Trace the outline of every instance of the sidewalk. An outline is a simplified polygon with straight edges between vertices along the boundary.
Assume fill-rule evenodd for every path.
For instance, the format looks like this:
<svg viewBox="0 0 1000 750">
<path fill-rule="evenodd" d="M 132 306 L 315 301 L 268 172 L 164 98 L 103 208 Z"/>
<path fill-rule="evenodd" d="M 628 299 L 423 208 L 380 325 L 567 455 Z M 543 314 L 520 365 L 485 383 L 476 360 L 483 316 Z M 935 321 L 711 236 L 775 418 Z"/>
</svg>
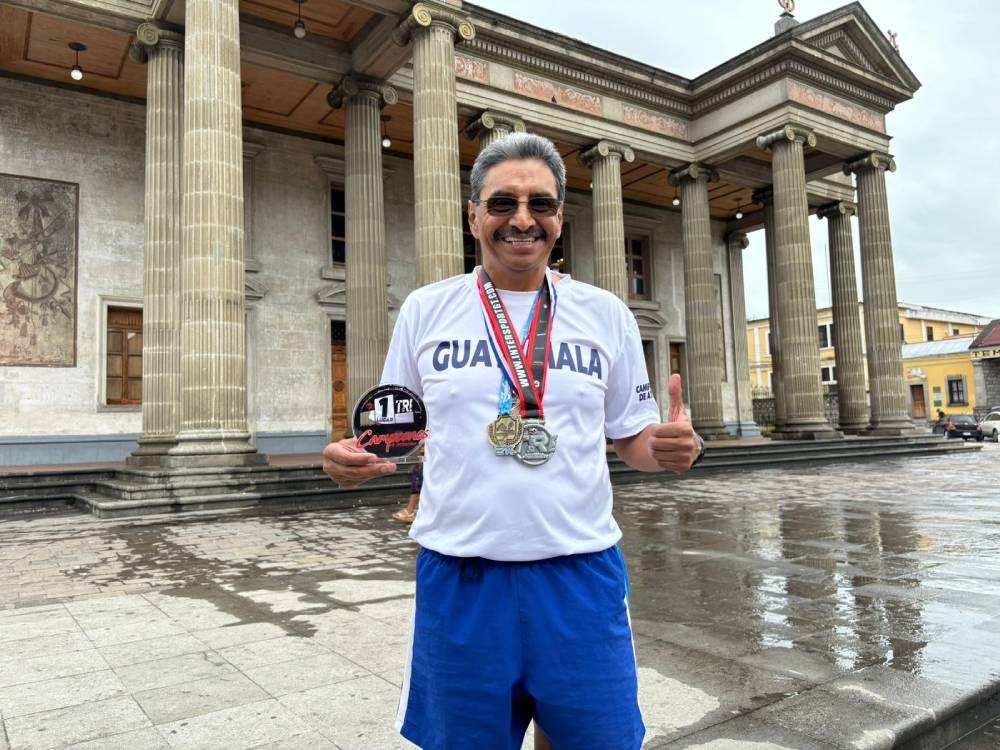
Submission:
<svg viewBox="0 0 1000 750">
<path fill-rule="evenodd" d="M 889 748 L 923 737 L 921 748 L 942 747 L 969 727 L 974 706 L 1000 711 L 1000 524 L 1000 446 L 989 445 L 981 452 L 955 456 L 760 470 L 616 487 L 617 511 L 630 570 L 641 700 L 648 727 L 646 748 Z M 219 748 L 386 750 L 411 747 L 392 730 L 412 603 L 414 546 L 384 508 L 298 513 L 231 512 L 103 521 L 81 513 L 0 519 L 0 750 L 55 748 Z"/>
</svg>

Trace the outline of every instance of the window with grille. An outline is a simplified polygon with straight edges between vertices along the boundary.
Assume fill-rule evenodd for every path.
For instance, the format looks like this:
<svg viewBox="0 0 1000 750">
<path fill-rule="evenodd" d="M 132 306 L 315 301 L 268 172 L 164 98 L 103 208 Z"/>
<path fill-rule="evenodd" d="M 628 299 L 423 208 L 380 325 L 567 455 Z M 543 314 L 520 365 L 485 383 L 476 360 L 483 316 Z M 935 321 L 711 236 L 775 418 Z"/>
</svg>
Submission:
<svg viewBox="0 0 1000 750">
<path fill-rule="evenodd" d="M 818 339 L 820 349 L 833 347 L 832 327 L 832 323 L 818 325 Z"/>
<path fill-rule="evenodd" d="M 629 297 L 633 299 L 650 299 L 649 239 L 645 236 L 626 235 L 625 243 Z"/>
<path fill-rule="evenodd" d="M 109 307 L 107 311 L 105 390 L 106 404 L 111 405 L 142 404 L 142 309 Z"/>
<path fill-rule="evenodd" d="M 959 376 L 957 377 L 948 377 L 947 380 L 949 406 L 958 405 L 967 405 L 965 381 L 964 377 Z"/>
<path fill-rule="evenodd" d="M 331 187 L 331 259 L 333 264 L 344 264 L 346 259 L 346 219 L 345 196 L 344 189 L 337 187 Z"/>
</svg>

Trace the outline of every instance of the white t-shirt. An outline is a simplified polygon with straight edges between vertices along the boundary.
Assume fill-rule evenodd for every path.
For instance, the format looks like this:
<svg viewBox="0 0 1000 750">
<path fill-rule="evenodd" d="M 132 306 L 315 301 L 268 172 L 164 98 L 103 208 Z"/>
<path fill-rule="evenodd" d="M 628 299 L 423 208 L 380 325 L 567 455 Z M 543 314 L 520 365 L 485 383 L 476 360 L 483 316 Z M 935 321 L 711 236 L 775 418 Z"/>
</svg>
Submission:
<svg viewBox="0 0 1000 750">
<path fill-rule="evenodd" d="M 630 310 L 612 294 L 557 273 L 555 317 L 551 328 L 551 355 L 543 404 L 547 430 L 558 437 L 555 453 L 541 466 L 527 466 L 508 456 L 497 456 L 487 438 L 487 426 L 498 416 L 498 393 L 502 372 L 490 344 L 476 283 L 476 271 L 414 290 L 404 301 L 396 323 L 381 383 L 403 385 L 421 396 L 426 406 L 429 432 L 419 510 L 410 535 L 423 546 L 443 554 L 507 561 L 525 561 L 604 550 L 617 542 L 622 534 L 612 515 L 612 492 L 606 460 L 605 435 L 613 439 L 632 436 L 661 420 L 647 374 L 638 328 Z M 519 335 L 536 293 L 499 291 Z"/>
</svg>

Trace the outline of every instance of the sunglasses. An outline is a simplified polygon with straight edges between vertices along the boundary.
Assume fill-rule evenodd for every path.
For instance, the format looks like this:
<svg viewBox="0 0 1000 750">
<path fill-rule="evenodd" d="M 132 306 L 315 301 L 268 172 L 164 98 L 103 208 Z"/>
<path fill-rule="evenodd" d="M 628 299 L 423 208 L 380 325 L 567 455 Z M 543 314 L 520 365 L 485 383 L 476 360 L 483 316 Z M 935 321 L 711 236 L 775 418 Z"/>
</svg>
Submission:
<svg viewBox="0 0 1000 750">
<path fill-rule="evenodd" d="M 522 202 L 526 204 L 530 213 L 536 216 L 545 217 L 555 216 L 563 202 L 554 197 L 538 196 L 529 198 L 525 201 L 521 201 L 512 196 L 494 196 L 487 199 L 473 202 L 475 204 L 484 204 L 488 213 L 493 216 L 501 217 L 513 215 L 517 211 L 519 206 Z"/>
</svg>

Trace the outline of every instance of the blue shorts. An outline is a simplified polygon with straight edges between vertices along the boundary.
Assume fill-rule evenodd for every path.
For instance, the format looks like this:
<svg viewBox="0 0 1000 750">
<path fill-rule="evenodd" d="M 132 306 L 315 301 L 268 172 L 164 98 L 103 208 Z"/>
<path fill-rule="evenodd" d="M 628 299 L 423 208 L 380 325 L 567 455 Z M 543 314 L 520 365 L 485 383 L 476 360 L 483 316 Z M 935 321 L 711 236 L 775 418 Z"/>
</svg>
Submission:
<svg viewBox="0 0 1000 750">
<path fill-rule="evenodd" d="M 553 558 L 534 562 L 503 562 L 447 556 L 422 548 L 416 565 L 416 600 L 411 649 L 405 670 L 397 721 L 401 734 L 424 750 L 520 750 L 527 726 L 533 717 L 557 750 L 639 750 L 645 731 L 637 701 L 637 677 L 628 606 L 627 572 L 617 546 L 600 552 Z"/>
</svg>

